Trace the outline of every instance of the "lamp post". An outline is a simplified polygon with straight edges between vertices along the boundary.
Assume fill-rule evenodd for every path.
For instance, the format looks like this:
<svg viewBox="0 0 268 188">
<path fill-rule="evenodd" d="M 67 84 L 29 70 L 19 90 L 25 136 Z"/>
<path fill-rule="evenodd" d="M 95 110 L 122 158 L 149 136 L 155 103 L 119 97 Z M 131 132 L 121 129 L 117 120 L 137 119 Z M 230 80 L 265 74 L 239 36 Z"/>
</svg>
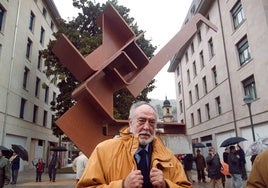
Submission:
<svg viewBox="0 0 268 188">
<path fill-rule="evenodd" d="M 243 100 L 247 105 L 248 107 L 250 120 L 252 133 L 254 143 L 256 139 L 255 140 L 255 135 L 253 122 L 252 118 L 251 105 L 252 101 L 253 103 L 253 97 L 249 95 L 246 95 Z"/>
</svg>

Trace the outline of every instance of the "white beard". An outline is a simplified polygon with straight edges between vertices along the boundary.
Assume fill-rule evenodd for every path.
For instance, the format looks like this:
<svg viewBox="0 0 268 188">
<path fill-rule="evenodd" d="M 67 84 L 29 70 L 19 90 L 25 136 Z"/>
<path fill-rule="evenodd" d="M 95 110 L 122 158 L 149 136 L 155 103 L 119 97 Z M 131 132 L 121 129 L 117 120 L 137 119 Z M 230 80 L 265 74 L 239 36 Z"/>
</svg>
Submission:
<svg viewBox="0 0 268 188">
<path fill-rule="evenodd" d="M 151 135 L 150 138 L 146 139 L 139 138 L 139 144 L 144 146 L 152 142 L 154 137 L 155 136 Z"/>
</svg>

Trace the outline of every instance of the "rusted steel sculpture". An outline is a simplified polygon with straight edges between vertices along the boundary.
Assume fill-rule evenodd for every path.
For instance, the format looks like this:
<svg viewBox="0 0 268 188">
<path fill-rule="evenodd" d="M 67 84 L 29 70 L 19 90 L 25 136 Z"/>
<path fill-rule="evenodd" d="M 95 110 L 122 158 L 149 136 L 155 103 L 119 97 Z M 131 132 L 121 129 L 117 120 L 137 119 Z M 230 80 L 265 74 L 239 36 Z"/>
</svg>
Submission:
<svg viewBox="0 0 268 188">
<path fill-rule="evenodd" d="M 198 24 L 202 21 L 215 31 L 216 27 L 207 20 L 200 14 L 197 15 L 184 26 L 178 34 L 150 60 L 145 55 L 136 42 L 137 38 L 134 33 L 112 5 L 108 5 L 102 14 L 98 17 L 98 23 L 101 27 L 103 32 L 103 44 L 85 58 L 79 52 L 63 34 L 54 46 L 53 51 L 59 59 L 82 84 L 73 92 L 73 98 L 78 102 L 55 122 L 73 142 L 83 151 L 89 156 L 97 143 L 115 135 L 121 127 L 127 124 L 127 121 L 114 119 L 113 114 L 113 93 L 125 87 L 128 89 L 133 96 L 137 96 L 170 59 L 179 51 L 196 32 L 198 28 Z M 185 132 L 184 124 L 179 130 Z M 168 123 L 171 125 L 182 125 L 178 123 Z"/>
</svg>

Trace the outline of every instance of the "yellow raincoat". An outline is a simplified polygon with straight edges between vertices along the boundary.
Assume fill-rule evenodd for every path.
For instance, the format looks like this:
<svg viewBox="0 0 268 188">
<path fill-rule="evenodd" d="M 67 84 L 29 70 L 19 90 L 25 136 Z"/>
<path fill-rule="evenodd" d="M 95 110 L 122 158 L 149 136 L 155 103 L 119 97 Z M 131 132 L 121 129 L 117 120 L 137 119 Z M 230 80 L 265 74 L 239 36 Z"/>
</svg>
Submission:
<svg viewBox="0 0 268 188">
<path fill-rule="evenodd" d="M 257 156 L 253 163 L 253 166 L 248 179 L 246 188 L 267 188 L 268 186 L 268 149 Z"/>
<path fill-rule="evenodd" d="M 129 128 L 125 128 L 120 132 L 120 136 L 121 137 L 107 140 L 97 145 L 92 154 L 81 178 L 77 185 L 77 188 L 94 187 L 111 187 L 118 188 L 122 187 L 122 182 L 132 170 L 137 169 L 137 166 L 135 160 L 134 155 L 139 146 L 138 138 L 134 137 L 133 134 L 129 133 Z M 182 165 L 170 150 L 167 149 L 159 138 L 155 137 L 152 143 L 151 167 L 156 167 L 163 171 L 164 177 L 166 182 L 170 188 L 178 188 L 182 187 L 187 188 L 191 188 L 192 186 L 185 175 Z"/>
</svg>

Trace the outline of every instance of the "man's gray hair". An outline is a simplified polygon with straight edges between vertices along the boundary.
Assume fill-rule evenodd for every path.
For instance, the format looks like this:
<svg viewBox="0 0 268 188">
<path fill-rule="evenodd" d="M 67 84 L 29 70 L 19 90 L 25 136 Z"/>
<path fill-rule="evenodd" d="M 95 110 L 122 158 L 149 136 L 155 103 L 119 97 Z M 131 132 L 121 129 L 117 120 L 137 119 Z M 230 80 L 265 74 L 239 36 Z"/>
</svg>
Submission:
<svg viewBox="0 0 268 188">
<path fill-rule="evenodd" d="M 147 105 L 149 106 L 155 111 L 156 117 L 158 120 L 158 115 L 156 110 L 155 107 L 148 103 L 149 102 L 143 101 L 139 101 L 134 103 L 131 105 L 131 107 L 129 113 L 129 119 L 132 119 L 133 118 L 133 114 L 136 108 L 140 107 L 138 106 Z"/>
</svg>

